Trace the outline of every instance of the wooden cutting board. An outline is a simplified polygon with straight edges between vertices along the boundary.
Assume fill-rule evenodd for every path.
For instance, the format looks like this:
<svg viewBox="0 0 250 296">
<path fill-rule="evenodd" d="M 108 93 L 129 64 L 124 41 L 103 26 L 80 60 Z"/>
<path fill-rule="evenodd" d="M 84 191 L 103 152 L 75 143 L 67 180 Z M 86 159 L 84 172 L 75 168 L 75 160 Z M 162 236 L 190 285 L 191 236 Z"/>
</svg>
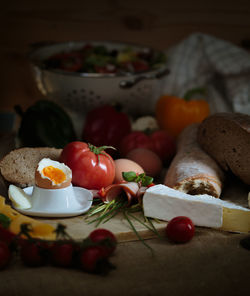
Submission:
<svg viewBox="0 0 250 296">
<path fill-rule="evenodd" d="M 67 230 L 71 236 L 75 239 L 80 240 L 86 237 L 90 232 L 96 228 L 96 223 L 89 224 L 86 220 L 86 216 L 84 215 L 70 218 L 50 219 L 38 219 L 55 226 L 59 223 L 61 223 L 67 226 Z M 126 219 L 123 214 L 120 213 L 107 222 L 98 226 L 98 227 L 105 228 L 113 232 L 116 236 L 119 242 L 138 240 L 139 239 L 132 228 L 129 223 Z M 229 180 L 225 187 L 221 198 L 230 201 L 248 208 L 247 199 L 248 193 L 250 189 L 249 187 L 238 180 L 234 179 L 233 180 Z M 136 230 L 142 238 L 146 239 L 156 237 L 156 234 L 140 223 L 135 219 L 131 218 L 131 221 Z M 168 222 L 163 221 L 159 221 L 151 220 L 159 233 L 162 234 Z M 144 222 L 144 216 L 140 213 L 133 213 L 134 216 L 141 221 Z M 208 227 L 205 231 L 211 231 Z"/>
<path fill-rule="evenodd" d="M 56 227 L 57 223 L 63 224 L 67 227 L 67 231 L 75 240 L 80 240 L 88 236 L 88 234 L 96 228 L 96 223 L 89 224 L 86 219 L 85 215 L 70 218 L 50 219 L 39 219 L 52 225 Z M 113 232 L 116 236 L 118 241 L 121 242 L 139 240 L 139 239 L 135 232 L 132 228 L 127 220 L 122 213 L 119 213 L 110 220 L 105 223 L 99 225 L 98 228 L 104 228 L 109 230 Z M 152 238 L 157 236 L 155 233 L 139 222 L 135 219 L 130 217 L 131 222 L 140 236 L 144 239 Z M 151 220 L 158 232 L 162 233 L 168 222 L 161 221 L 157 221 Z M 132 215 L 150 227 L 150 223 L 145 222 L 144 218 L 141 212 L 136 213 Z"/>
</svg>

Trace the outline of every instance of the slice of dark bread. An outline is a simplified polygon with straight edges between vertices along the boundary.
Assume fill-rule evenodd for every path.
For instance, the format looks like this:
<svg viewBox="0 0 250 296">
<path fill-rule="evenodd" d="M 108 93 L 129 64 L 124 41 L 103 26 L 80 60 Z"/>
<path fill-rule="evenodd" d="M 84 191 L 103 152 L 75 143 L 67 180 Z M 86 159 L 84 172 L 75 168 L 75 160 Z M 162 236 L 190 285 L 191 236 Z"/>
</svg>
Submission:
<svg viewBox="0 0 250 296">
<path fill-rule="evenodd" d="M 198 141 L 202 148 L 212 157 L 216 160 L 223 170 L 230 171 L 244 182 L 250 185 L 250 116 L 245 114 L 237 113 L 217 113 L 206 118 L 201 124 L 198 131 Z"/>
<path fill-rule="evenodd" d="M 41 159 L 45 158 L 49 158 L 53 160 L 58 160 L 60 156 L 62 149 L 50 148 L 46 147 L 38 148 L 30 148 L 24 147 L 26 148 L 22 148 L 16 149 L 10 152 L 1 159 L 0 164 L 0 172 L 5 181 L 10 183 L 15 184 L 21 187 L 31 186 L 35 184 L 35 172 L 37 165 Z"/>
</svg>

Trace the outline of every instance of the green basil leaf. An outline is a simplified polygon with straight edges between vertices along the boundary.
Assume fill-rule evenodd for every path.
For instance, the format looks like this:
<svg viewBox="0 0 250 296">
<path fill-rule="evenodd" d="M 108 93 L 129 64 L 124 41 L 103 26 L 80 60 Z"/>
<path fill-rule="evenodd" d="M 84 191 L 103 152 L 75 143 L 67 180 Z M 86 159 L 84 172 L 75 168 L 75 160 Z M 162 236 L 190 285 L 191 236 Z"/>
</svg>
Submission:
<svg viewBox="0 0 250 296">
<path fill-rule="evenodd" d="M 139 177 L 142 181 L 142 177 L 143 178 L 146 176 L 145 173 L 141 173 L 140 175 L 139 173 Z"/>
<path fill-rule="evenodd" d="M 153 184 L 153 178 L 149 176 L 145 176 L 142 180 L 142 184 L 143 186 L 147 186 L 151 184 L 152 182 Z"/>
<path fill-rule="evenodd" d="M 122 172 L 122 176 L 125 181 L 131 182 L 135 180 L 137 176 L 135 172 L 131 171 L 127 172 Z"/>
</svg>

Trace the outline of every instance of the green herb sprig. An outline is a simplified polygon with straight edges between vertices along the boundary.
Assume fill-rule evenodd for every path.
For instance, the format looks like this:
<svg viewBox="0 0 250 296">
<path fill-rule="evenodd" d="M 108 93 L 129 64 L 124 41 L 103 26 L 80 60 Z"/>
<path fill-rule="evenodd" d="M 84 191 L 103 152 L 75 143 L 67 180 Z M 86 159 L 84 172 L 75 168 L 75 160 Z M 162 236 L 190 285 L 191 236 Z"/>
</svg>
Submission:
<svg viewBox="0 0 250 296">
<path fill-rule="evenodd" d="M 148 176 L 144 173 L 137 175 L 134 171 L 130 171 L 128 172 L 122 172 L 122 176 L 125 181 L 130 182 L 135 182 L 141 184 L 143 186 L 148 186 L 148 185 L 152 184 L 154 179 L 152 177 Z"/>
</svg>

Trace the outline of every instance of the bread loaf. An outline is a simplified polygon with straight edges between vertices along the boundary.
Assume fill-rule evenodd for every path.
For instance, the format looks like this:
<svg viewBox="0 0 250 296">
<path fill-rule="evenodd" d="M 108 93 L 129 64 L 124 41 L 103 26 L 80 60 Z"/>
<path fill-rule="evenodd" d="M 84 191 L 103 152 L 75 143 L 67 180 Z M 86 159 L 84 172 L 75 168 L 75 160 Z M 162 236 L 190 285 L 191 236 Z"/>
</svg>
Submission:
<svg viewBox="0 0 250 296">
<path fill-rule="evenodd" d="M 223 172 L 217 164 L 206 152 L 202 150 L 197 141 L 197 133 L 199 124 L 192 124 L 185 128 L 179 136 L 177 144 L 177 152 L 169 168 L 164 181 L 164 184 L 175 189 L 192 195 L 203 194 L 208 194 L 216 197 L 220 197 L 224 176 Z"/>
<path fill-rule="evenodd" d="M 4 179 L 10 183 L 15 184 L 21 187 L 31 186 L 35 184 L 35 171 L 38 163 L 41 159 L 45 158 L 49 158 L 53 160 L 58 160 L 61 153 L 62 149 L 50 148 L 46 147 L 38 148 L 28 148 L 24 148 L 16 149 L 12 151 L 3 157 L 0 162 L 0 172 Z"/>
<path fill-rule="evenodd" d="M 201 146 L 210 156 L 214 158 L 224 171 L 230 171 L 244 182 L 250 185 L 250 116 L 238 113 L 217 113 L 206 118 L 201 124 L 198 131 L 198 141 Z"/>
</svg>

